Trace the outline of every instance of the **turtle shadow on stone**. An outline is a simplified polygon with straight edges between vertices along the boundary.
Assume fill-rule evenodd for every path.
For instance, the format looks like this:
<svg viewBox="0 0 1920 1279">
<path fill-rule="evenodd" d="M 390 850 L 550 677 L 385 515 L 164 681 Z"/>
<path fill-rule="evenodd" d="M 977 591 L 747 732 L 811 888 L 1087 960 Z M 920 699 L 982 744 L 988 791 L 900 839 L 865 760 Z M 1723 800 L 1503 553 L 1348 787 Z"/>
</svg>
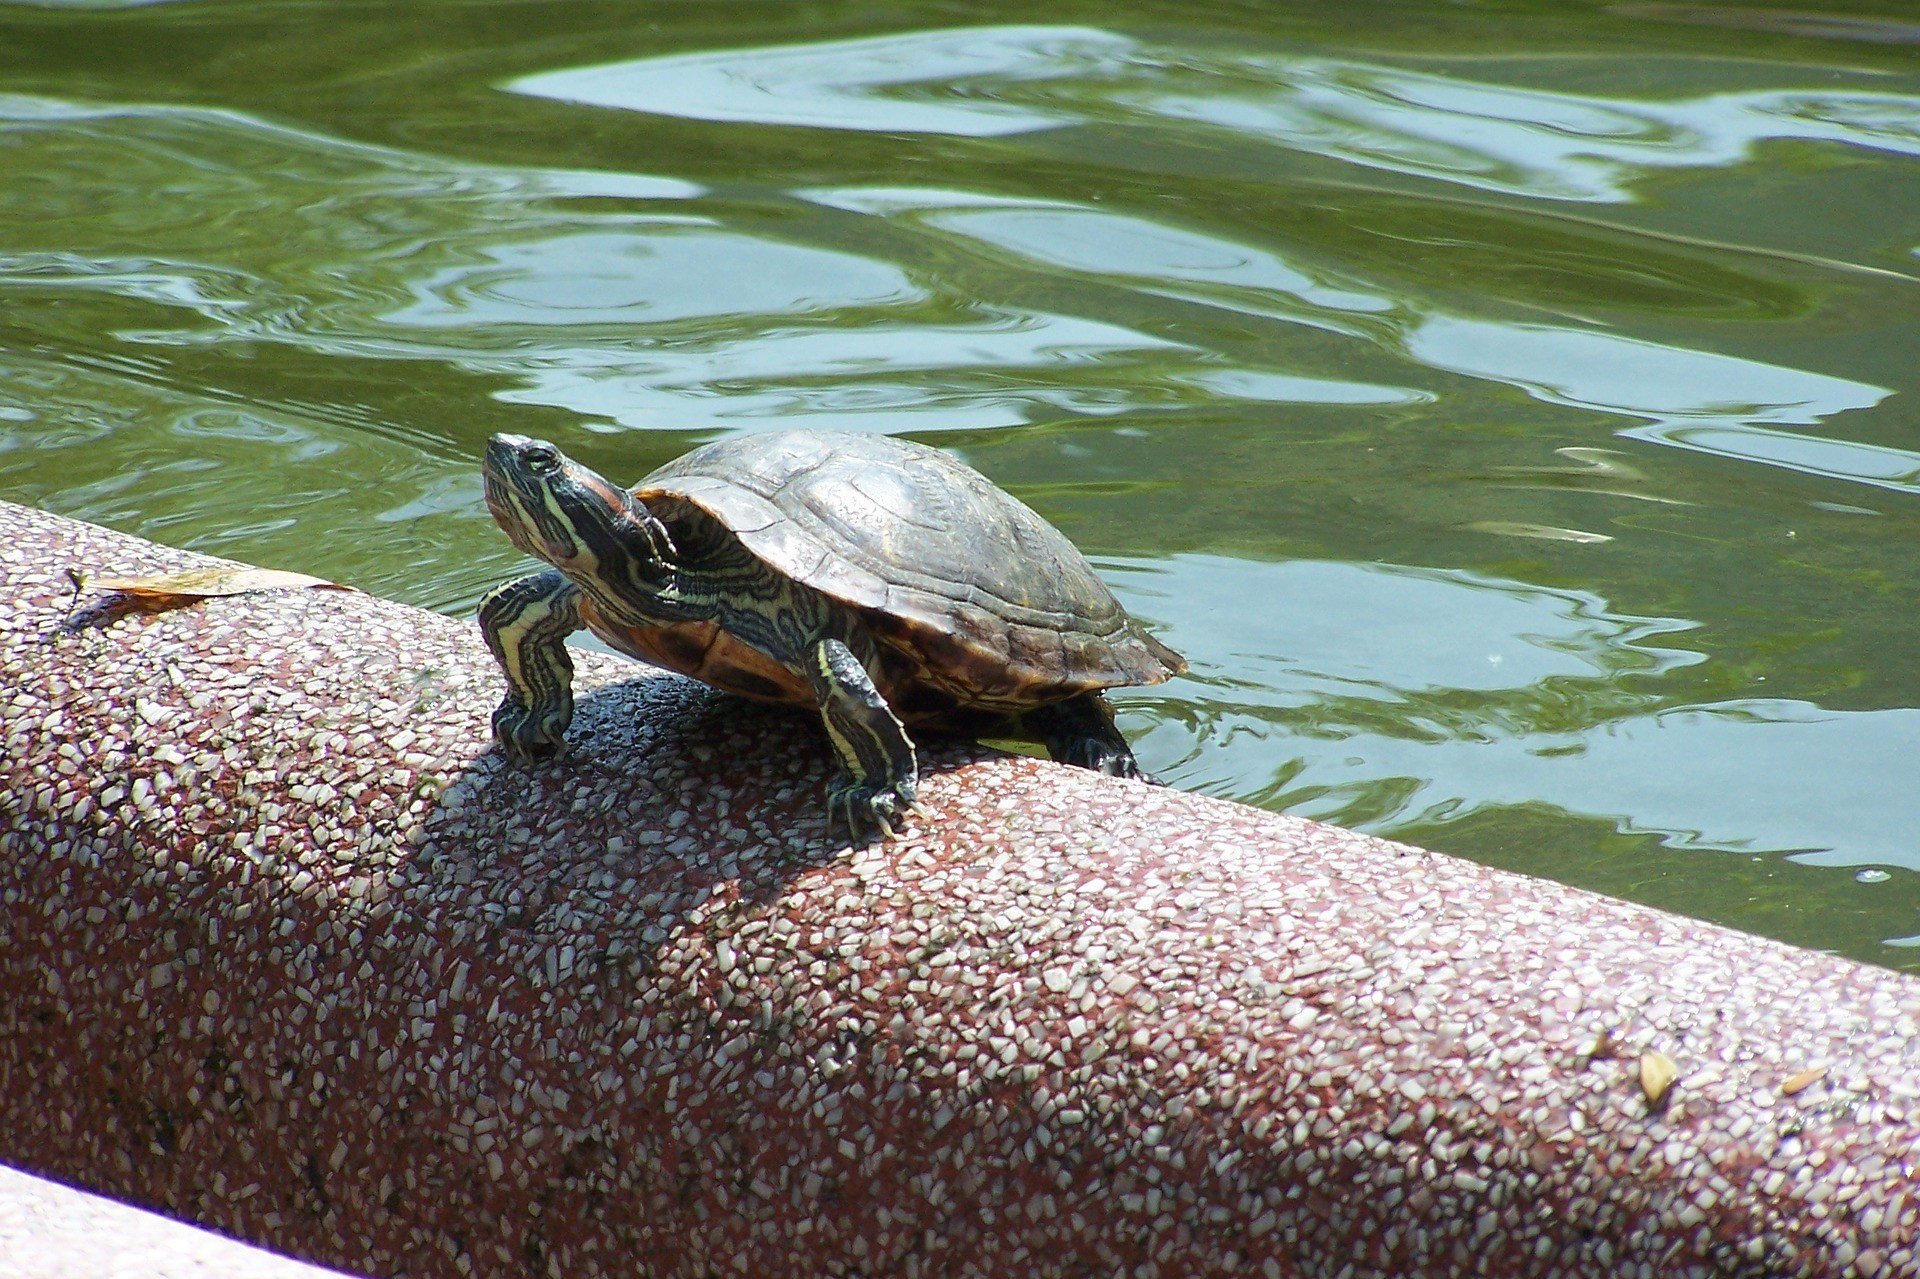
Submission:
<svg viewBox="0 0 1920 1279">
<path fill-rule="evenodd" d="M 562 756 L 532 764 L 507 761 L 508 768 L 611 769 L 626 777 L 636 760 L 647 762 L 646 785 L 662 821 L 653 846 L 688 846 L 697 830 L 789 865 L 825 865 L 869 843 L 832 822 L 825 799 L 838 764 L 816 710 L 760 702 L 723 692 L 683 676 L 663 675 L 582 689 Z M 923 781 L 1000 753 L 965 738 L 928 733 L 921 752 L 919 776 Z M 909 822 L 901 837 L 931 818 L 923 813 Z M 502 754 L 496 742 L 488 755 Z"/>
<path fill-rule="evenodd" d="M 490 913 L 496 926 L 566 934 L 579 924 L 560 919 L 586 910 L 607 915 L 594 930 L 623 938 L 622 951 L 637 963 L 697 912 L 729 901 L 745 908 L 777 903 L 797 878 L 846 860 L 861 844 L 829 829 L 821 798 L 835 764 L 816 717 L 800 710 L 754 703 L 677 676 L 661 674 L 583 689 L 562 755 L 532 762 L 513 759 L 495 742 L 445 792 L 423 827 L 424 839 L 401 874 L 417 889 L 442 878 L 464 885 L 495 881 L 505 908 Z M 922 765 L 922 775 L 931 778 L 997 754 L 988 747 L 937 738 Z"/>
</svg>

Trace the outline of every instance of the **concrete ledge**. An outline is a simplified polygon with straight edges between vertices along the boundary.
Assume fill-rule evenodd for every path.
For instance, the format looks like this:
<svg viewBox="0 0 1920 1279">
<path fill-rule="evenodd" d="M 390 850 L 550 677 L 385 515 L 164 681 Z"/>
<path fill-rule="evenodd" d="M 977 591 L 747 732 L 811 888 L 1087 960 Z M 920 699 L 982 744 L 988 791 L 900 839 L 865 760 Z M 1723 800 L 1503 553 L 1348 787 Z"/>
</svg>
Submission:
<svg viewBox="0 0 1920 1279">
<path fill-rule="evenodd" d="M 20 507 L 0 507 L 0 1158 L 293 1254 L 368 1274 L 1039 1276 L 1904 1276 L 1920 1273 L 1912 1161 L 1920 1143 L 1920 982 L 1304 821 L 969 749 L 930 752 L 926 817 L 907 840 L 851 854 L 821 828 L 825 750 L 805 721 L 736 704 L 630 664 L 586 656 L 572 761 L 517 769 L 491 751 L 485 722 L 500 686 L 472 627 L 357 594 L 293 590 L 62 627 L 69 565 L 126 575 L 204 563 L 201 558 Z M 1640 1081 L 1643 1053 L 1671 1059 L 1679 1079 L 1656 1105 Z"/>
<path fill-rule="evenodd" d="M 337 1273 L 274 1255 L 120 1203 L 0 1166 L 0 1272 L 12 1279 L 338 1279 Z"/>
</svg>

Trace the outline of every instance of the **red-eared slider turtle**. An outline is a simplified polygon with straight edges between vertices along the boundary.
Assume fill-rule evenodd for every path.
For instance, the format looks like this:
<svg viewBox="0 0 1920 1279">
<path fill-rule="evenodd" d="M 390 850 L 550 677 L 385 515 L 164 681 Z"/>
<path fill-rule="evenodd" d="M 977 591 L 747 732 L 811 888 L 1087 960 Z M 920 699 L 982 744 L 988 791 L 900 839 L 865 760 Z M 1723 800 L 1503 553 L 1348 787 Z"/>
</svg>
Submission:
<svg viewBox="0 0 1920 1279">
<path fill-rule="evenodd" d="M 1102 689 L 1163 681 L 1185 669 L 1185 661 L 1138 627 L 1080 553 L 1056 528 L 975 471 L 938 450 L 882 435 L 792 430 L 727 439 L 694 450 L 624 491 L 544 442 L 513 435 L 493 436 L 483 462 L 487 506 L 515 546 L 555 567 L 495 589 L 480 606 L 479 623 L 510 687 L 492 722 L 497 742 L 514 758 L 555 753 L 572 718 L 571 667 L 562 639 L 583 626 L 619 651 L 749 698 L 818 709 L 842 769 L 828 788 L 829 822 L 842 815 L 854 834 L 891 833 L 916 796 L 916 756 L 907 728 L 1032 736 L 1057 760 L 1123 777 L 1141 776 Z"/>
</svg>

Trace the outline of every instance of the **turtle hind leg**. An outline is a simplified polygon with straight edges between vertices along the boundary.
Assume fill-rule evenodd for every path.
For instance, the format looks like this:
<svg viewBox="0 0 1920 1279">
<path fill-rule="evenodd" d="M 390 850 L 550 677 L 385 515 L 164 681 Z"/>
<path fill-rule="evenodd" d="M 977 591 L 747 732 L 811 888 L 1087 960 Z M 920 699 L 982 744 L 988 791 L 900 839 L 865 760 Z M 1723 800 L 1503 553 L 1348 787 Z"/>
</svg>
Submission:
<svg viewBox="0 0 1920 1279">
<path fill-rule="evenodd" d="M 1054 761 L 1118 777 L 1132 778 L 1156 784 L 1160 782 L 1140 769 L 1129 745 L 1117 729 L 1111 705 L 1101 692 L 1093 691 L 1026 712 L 1022 717 L 1023 728 L 1043 743 Z"/>
<path fill-rule="evenodd" d="M 527 760 L 559 754 L 574 710 L 571 688 L 573 668 L 564 644 L 566 636 L 581 628 L 578 590 L 556 569 L 511 581 L 491 592 L 481 603 L 477 616 L 484 638 L 506 678 L 509 690 L 491 719 L 496 742 L 513 758 Z"/>
<path fill-rule="evenodd" d="M 862 664 L 843 641 L 826 638 L 815 645 L 811 671 L 823 722 L 842 769 L 827 788 L 829 831 L 842 819 L 856 840 L 869 841 L 876 836 L 891 838 L 915 804 L 917 764 L 914 746 Z"/>
</svg>

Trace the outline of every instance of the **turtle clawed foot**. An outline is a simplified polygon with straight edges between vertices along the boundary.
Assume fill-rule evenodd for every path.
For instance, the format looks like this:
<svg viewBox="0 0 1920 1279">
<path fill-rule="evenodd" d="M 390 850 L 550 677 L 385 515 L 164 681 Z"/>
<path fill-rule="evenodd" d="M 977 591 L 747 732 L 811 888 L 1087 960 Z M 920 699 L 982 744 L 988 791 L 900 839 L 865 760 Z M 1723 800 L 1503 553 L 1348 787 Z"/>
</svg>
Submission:
<svg viewBox="0 0 1920 1279">
<path fill-rule="evenodd" d="M 1130 751 L 1125 751 L 1108 758 L 1095 766 L 1095 770 L 1110 776 L 1132 779 L 1152 786 L 1163 787 L 1167 784 L 1157 776 L 1142 769 Z"/>
<path fill-rule="evenodd" d="M 532 762 L 566 756 L 564 736 L 571 717 L 571 706 L 542 711 L 527 707 L 509 699 L 498 707 L 491 718 L 494 739 L 509 757 L 521 762 Z"/>
<path fill-rule="evenodd" d="M 1083 768 L 1109 776 L 1137 780 L 1153 785 L 1165 785 L 1159 779 L 1141 769 L 1130 749 L 1123 743 L 1114 743 L 1090 735 L 1073 743 L 1071 748 L 1063 751 L 1056 757 L 1059 762 Z"/>
<path fill-rule="evenodd" d="M 827 796 L 827 828 L 830 835 L 843 825 L 854 844 L 863 846 L 881 839 L 891 840 L 904 831 L 908 813 L 917 814 L 926 811 L 916 800 L 916 780 L 911 774 L 871 785 L 844 774 L 829 784 Z"/>
</svg>

